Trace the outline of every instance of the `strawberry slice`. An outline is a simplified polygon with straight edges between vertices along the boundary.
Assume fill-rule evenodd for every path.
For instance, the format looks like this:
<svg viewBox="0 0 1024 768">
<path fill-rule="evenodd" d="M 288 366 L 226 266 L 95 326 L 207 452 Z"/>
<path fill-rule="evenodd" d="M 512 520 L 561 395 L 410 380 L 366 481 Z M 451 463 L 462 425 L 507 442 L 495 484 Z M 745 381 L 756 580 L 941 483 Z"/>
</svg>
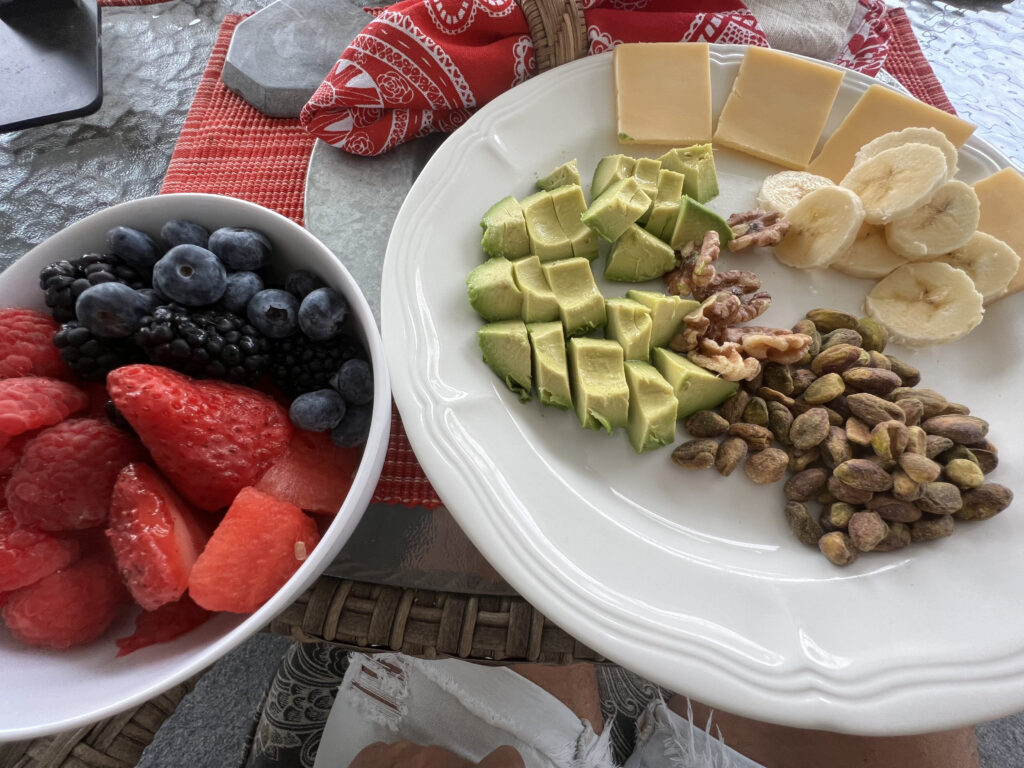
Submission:
<svg viewBox="0 0 1024 768">
<path fill-rule="evenodd" d="M 115 640 L 119 649 L 116 656 L 123 656 L 150 645 L 171 641 L 199 626 L 209 619 L 213 614 L 198 606 L 189 596 L 185 595 L 179 600 L 165 604 L 153 611 L 144 611 L 137 615 L 134 634 Z"/>
<path fill-rule="evenodd" d="M 143 463 L 131 463 L 121 470 L 114 485 L 106 534 L 113 550 L 122 579 L 137 603 L 148 612 L 179 599 L 187 588 L 190 571 L 208 538 L 194 512 L 152 468 Z"/>
<path fill-rule="evenodd" d="M 296 429 L 286 452 L 273 463 L 256 484 L 256 488 L 308 511 L 333 515 L 338 512 L 350 489 L 362 455 L 362 448 L 345 448 L 333 445 L 328 432 L 317 433 Z"/>
</svg>

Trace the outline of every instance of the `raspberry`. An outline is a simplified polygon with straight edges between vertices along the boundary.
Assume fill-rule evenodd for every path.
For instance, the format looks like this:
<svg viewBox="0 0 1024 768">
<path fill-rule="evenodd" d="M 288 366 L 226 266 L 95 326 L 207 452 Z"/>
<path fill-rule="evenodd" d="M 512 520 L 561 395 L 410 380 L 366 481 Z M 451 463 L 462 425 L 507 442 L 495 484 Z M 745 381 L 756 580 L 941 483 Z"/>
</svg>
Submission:
<svg viewBox="0 0 1024 768">
<path fill-rule="evenodd" d="M 207 609 L 246 613 L 254 611 L 278 591 L 298 568 L 320 538 L 315 521 L 292 504 L 278 500 L 254 488 L 245 488 L 240 491 L 194 566 L 189 581 L 189 592 L 196 603 Z"/>
<path fill-rule="evenodd" d="M 121 468 L 142 456 L 141 448 L 136 440 L 107 421 L 89 418 L 69 419 L 42 431 L 26 445 L 6 487 L 8 505 L 16 520 L 24 526 L 37 526 L 45 530 L 64 530 L 88 528 L 101 525 L 106 521 L 114 482 Z"/>
<path fill-rule="evenodd" d="M 109 554 L 95 553 L 28 586 L 8 594 L 2 610 L 3 618 L 14 637 L 27 645 L 60 650 L 88 643 L 100 637 L 114 620 L 127 597 Z"/>
<path fill-rule="evenodd" d="M 150 365 L 131 365 L 112 371 L 108 377 L 108 390 L 116 407 L 132 426 L 150 452 L 157 466 L 180 494 L 201 509 L 216 510 L 228 506 L 241 489 L 256 482 L 271 463 L 286 450 L 292 431 L 286 411 L 269 396 L 249 388 L 212 380 L 194 380 L 168 369 Z"/>
<path fill-rule="evenodd" d="M 56 379 L 41 377 L 0 378 L 0 436 L 12 437 L 25 432 L 58 423 L 71 414 L 86 408 L 90 402 L 87 394 L 73 385 Z"/>
<path fill-rule="evenodd" d="M 318 433 L 296 430 L 286 452 L 273 463 L 256 484 L 257 489 L 309 511 L 334 515 L 339 510 L 351 487 L 354 475 L 358 468 L 362 452 L 361 448 L 340 448 L 333 444 L 328 433 Z"/>
<path fill-rule="evenodd" d="M 189 573 L 207 538 L 192 510 L 154 470 L 145 464 L 136 463 L 125 466 L 119 474 L 113 488 L 107 533 L 123 580 L 137 603 L 148 612 L 179 599 L 187 588 Z"/>
<path fill-rule="evenodd" d="M 70 378 L 70 372 L 51 341 L 59 327 L 55 320 L 43 313 L 29 309 L 15 308 L 0 308 L 0 379 L 24 376 L 45 376 L 57 378 Z"/>
<path fill-rule="evenodd" d="M 4 436 L 0 436 L 0 485 L 6 485 L 7 480 L 13 472 L 27 443 L 38 434 L 38 430 L 23 433 L 9 439 Z M 4 489 L 0 489 L 1 496 Z"/>
<path fill-rule="evenodd" d="M 213 614 L 195 604 L 191 598 L 185 595 L 178 601 L 166 604 L 155 610 L 141 612 L 136 619 L 135 630 L 131 636 L 117 639 L 118 656 L 123 656 L 150 645 L 170 641 L 190 631 L 210 618 Z"/>
<path fill-rule="evenodd" d="M 27 586 L 52 573 L 69 565 L 78 554 L 78 544 L 74 540 L 57 538 L 37 529 L 19 527 L 10 512 L 0 508 L 0 592 L 11 591 Z"/>
</svg>

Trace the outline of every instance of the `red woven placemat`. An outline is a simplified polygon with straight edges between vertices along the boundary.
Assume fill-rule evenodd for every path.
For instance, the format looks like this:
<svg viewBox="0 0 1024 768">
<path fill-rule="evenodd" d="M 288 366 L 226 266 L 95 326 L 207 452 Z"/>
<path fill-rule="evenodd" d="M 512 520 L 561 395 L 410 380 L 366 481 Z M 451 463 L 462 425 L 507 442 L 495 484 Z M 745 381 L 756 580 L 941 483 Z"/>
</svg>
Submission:
<svg viewBox="0 0 1024 768">
<path fill-rule="evenodd" d="M 137 6 L 148 5 L 164 2 L 168 2 L 170 0 L 98 0 L 97 4 L 101 7 Z"/>
<path fill-rule="evenodd" d="M 957 114 L 946 95 L 931 66 L 925 57 L 913 32 L 910 21 L 904 9 L 900 8 L 892 8 L 887 11 L 887 19 L 892 33 L 889 52 L 885 62 L 884 69 L 897 79 L 917 98 L 924 102 L 953 114 Z"/>
</svg>

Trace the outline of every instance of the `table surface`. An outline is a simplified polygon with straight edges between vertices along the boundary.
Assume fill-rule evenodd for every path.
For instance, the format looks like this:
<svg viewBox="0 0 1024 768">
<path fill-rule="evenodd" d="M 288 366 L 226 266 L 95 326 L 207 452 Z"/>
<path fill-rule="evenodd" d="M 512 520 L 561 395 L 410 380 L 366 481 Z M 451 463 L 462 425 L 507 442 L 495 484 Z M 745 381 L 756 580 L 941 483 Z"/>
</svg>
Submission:
<svg viewBox="0 0 1024 768">
<path fill-rule="evenodd" d="M 103 9 L 104 104 L 96 114 L 0 136 L 0 270 L 38 243 L 75 220 L 115 203 L 157 193 L 193 95 L 224 14 L 257 11 L 271 0 L 177 0 L 152 6 Z M 949 3 L 913 0 L 889 3 L 906 9 L 926 54 L 959 114 L 978 125 L 977 134 L 1005 153 L 1018 168 L 1024 168 L 1024 73 L 1016 46 L 1024 33 L 1024 0 Z M 348 578 L 440 590 L 500 593 L 511 590 L 470 544 L 446 512 L 377 505 L 370 510 L 330 572 Z M 355 273 L 362 280 L 377 283 L 368 287 L 367 294 L 379 295 L 379 265 L 384 256 L 383 243 Z M 407 164 L 414 174 L 433 144 L 423 141 L 424 150 L 408 149 Z M 357 14 L 365 2 L 343 0 Z M 322 224 L 310 220 L 313 231 Z M 359 163 L 355 157 L 340 162 Z"/>
</svg>

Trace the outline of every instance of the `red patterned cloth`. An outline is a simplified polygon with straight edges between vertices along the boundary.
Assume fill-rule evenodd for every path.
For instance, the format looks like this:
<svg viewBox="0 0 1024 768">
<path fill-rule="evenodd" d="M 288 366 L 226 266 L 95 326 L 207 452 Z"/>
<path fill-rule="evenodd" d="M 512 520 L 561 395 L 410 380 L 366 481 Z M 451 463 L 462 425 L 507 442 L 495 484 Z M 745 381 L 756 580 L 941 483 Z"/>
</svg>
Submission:
<svg viewBox="0 0 1024 768">
<path fill-rule="evenodd" d="M 932 68 L 923 53 L 912 29 L 910 21 L 904 9 L 899 8 L 888 11 L 887 18 L 892 37 L 892 43 L 888 57 L 885 62 L 885 70 L 894 77 L 918 99 L 952 114 L 957 113 L 947 97 Z"/>
<path fill-rule="evenodd" d="M 98 0 L 97 4 L 101 7 L 144 6 L 163 2 L 167 2 L 170 0 Z"/>
</svg>

